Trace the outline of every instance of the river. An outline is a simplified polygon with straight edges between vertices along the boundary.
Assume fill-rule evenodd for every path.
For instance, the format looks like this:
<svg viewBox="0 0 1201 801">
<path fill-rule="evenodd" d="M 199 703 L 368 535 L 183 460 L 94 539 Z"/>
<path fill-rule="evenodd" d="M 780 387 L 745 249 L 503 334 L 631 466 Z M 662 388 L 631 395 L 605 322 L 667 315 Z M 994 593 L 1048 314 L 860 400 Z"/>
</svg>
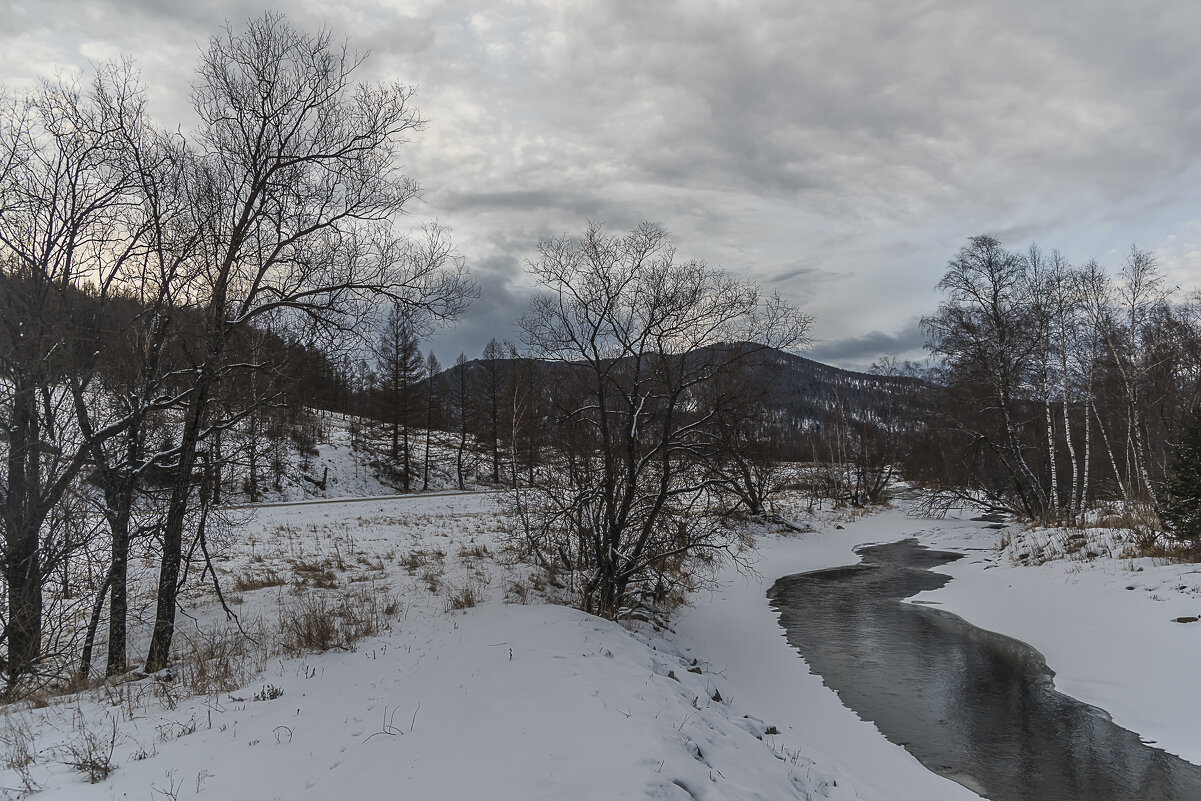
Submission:
<svg viewBox="0 0 1201 801">
<path fill-rule="evenodd" d="M 1057 692 L 1053 685 L 1053 674 L 1038 651 L 1014 639 L 975 627 L 958 617 L 933 607 L 903 602 L 914 594 L 943 586 L 951 579 L 929 569 L 961 557 L 957 554 L 930 550 L 911 540 L 860 549 L 862 564 L 781 578 L 768 592 L 790 642 L 847 706 L 931 769 L 994 801 L 1193 801 L 1201 800 L 1201 768 L 1142 742 L 1137 735 L 1114 724 L 1103 711 Z"/>
</svg>

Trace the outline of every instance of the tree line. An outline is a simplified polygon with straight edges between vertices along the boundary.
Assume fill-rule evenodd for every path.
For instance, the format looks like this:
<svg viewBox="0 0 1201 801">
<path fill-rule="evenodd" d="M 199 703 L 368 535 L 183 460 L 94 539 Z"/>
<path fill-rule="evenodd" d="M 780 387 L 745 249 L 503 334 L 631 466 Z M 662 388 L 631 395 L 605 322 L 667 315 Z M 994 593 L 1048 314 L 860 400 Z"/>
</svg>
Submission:
<svg viewBox="0 0 1201 801">
<path fill-rule="evenodd" d="M 941 389 L 926 400 L 930 422 L 913 444 L 906 473 L 942 490 L 947 498 L 971 497 L 1041 523 L 1081 524 L 1092 510 L 1119 505 L 1154 527 L 1171 494 L 1164 495 L 1164 483 L 1172 474 L 1173 450 L 1193 420 L 1201 395 L 1201 305 L 1169 284 L 1152 254 L 1133 246 L 1115 274 L 1093 261 L 1073 266 L 1059 253 L 1032 246 L 1023 252 L 1008 250 L 991 236 L 976 236 L 951 259 L 938 286 L 944 297 L 936 312 L 923 320 L 929 350 L 937 361 L 931 377 Z"/>
</svg>

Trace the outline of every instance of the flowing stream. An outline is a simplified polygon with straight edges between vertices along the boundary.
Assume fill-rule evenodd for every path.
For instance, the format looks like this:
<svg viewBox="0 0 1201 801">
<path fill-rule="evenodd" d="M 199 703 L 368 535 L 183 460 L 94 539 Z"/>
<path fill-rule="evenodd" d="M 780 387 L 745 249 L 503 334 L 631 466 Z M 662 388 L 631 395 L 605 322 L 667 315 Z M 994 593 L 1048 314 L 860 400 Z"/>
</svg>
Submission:
<svg viewBox="0 0 1201 801">
<path fill-rule="evenodd" d="M 951 580 L 928 569 L 961 558 L 958 554 L 933 551 L 911 540 L 861 549 L 863 564 L 781 578 L 768 592 L 790 642 L 851 710 L 874 723 L 889 740 L 905 747 L 929 769 L 953 779 L 993 801 L 1198 801 L 1201 797 L 1201 768 L 1141 741 L 1137 735 L 1113 723 L 1105 712 L 1055 691 L 1051 671 L 1038 651 L 1017 640 L 974 627 L 960 618 L 929 606 L 906 603 L 902 600 Z"/>
</svg>

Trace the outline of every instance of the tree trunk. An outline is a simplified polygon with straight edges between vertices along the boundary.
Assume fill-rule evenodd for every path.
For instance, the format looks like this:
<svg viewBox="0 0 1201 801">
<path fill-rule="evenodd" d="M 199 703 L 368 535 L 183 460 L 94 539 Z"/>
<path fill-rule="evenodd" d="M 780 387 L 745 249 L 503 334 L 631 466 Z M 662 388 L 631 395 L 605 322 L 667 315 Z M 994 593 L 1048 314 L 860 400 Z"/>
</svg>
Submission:
<svg viewBox="0 0 1201 801">
<path fill-rule="evenodd" d="M 1127 484 L 1123 479 L 1114 455 L 1106 429 L 1095 404 L 1090 402 L 1093 412 L 1096 419 L 1097 425 L 1116 480 L 1118 483 L 1124 502 L 1129 503 L 1130 499 Z"/>
<path fill-rule="evenodd" d="M 8 482 L 4 513 L 7 551 L 4 566 L 8 603 L 7 635 L 9 688 L 10 694 L 24 675 L 32 671 L 40 654 L 42 630 L 42 582 L 39 543 L 39 533 L 44 514 L 37 514 L 36 499 L 40 478 L 38 445 L 39 439 L 35 395 L 32 387 L 21 387 L 14 390 L 8 449 Z"/>
<path fill-rule="evenodd" d="M 1067 515 L 1070 520 L 1075 518 L 1079 509 L 1077 499 L 1079 494 L 1080 480 L 1080 472 L 1078 459 L 1070 424 L 1068 367 L 1066 357 L 1067 344 L 1065 340 L 1062 368 L 1061 385 L 1064 429 L 1066 447 L 1068 451 L 1072 476 L 1072 481 L 1068 501 Z"/>
<path fill-rule="evenodd" d="M 110 597 L 110 607 L 106 669 L 106 676 L 122 675 L 128 668 L 126 646 L 128 607 L 128 564 L 130 540 L 128 509 L 125 513 L 109 523 L 112 533 L 112 560 L 109 591 Z"/>
<path fill-rule="evenodd" d="M 42 622 L 42 603 L 40 557 L 38 546 L 38 526 L 26 521 L 18 527 L 16 539 L 10 536 L 5 569 L 9 605 L 7 630 L 9 687 L 11 691 L 23 676 L 33 671 L 41 652 Z"/>
<path fill-rule="evenodd" d="M 467 433 L 465 427 L 461 429 L 459 443 L 456 458 L 456 464 L 458 487 L 461 491 L 465 489 L 464 474 L 464 454 L 466 447 Z"/>
<path fill-rule="evenodd" d="M 90 673 L 96 633 L 99 627 L 99 621 L 103 610 L 105 596 L 108 592 L 111 583 L 113 572 L 111 566 L 100 589 L 97 593 L 96 598 L 86 631 L 77 678 L 81 684 L 86 683 Z"/>
<path fill-rule="evenodd" d="M 197 446 L 207 398 L 207 376 L 202 374 L 188 408 L 168 511 L 164 522 L 162 538 L 162 550 L 155 619 L 145 667 L 147 674 L 163 670 L 168 664 L 173 636 L 182 557 L 183 529 L 193 486 L 192 474 L 197 460 Z"/>
</svg>

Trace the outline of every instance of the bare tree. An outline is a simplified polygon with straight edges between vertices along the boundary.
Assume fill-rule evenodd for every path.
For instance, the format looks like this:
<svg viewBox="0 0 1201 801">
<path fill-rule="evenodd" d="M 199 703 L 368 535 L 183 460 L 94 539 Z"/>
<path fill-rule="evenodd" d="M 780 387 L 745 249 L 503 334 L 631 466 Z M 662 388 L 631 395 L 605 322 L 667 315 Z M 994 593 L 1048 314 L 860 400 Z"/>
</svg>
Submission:
<svg viewBox="0 0 1201 801">
<path fill-rule="evenodd" d="M 110 531 L 110 562 L 107 582 L 109 609 L 106 674 L 113 675 L 126 671 L 127 580 L 130 546 L 138 534 L 148 535 L 157 528 L 157 515 L 150 514 L 140 523 L 134 513 L 144 493 L 146 475 L 170 461 L 172 454 L 149 447 L 151 435 L 161 432 L 164 411 L 174 407 L 187 391 L 172 370 L 170 349 L 178 333 L 172 310 L 186 263 L 195 251 L 194 230 L 181 223 L 186 213 L 179 190 L 186 164 L 180 141 L 172 137 L 146 130 L 143 139 L 128 141 L 128 153 L 135 163 L 140 202 L 137 210 L 147 220 L 145 244 L 115 283 L 122 307 L 129 313 L 127 322 L 96 332 L 94 352 L 108 355 L 94 372 L 96 393 L 89 393 L 90 380 L 70 380 L 79 429 L 89 438 L 91 464 L 102 495 L 102 510 Z M 105 412 L 126 418 L 130 425 L 118 436 L 103 442 L 90 433 L 106 422 Z M 103 602 L 103 589 L 96 603 L 81 660 L 80 673 L 85 676 L 90 668 L 92 640 Z"/>
<path fill-rule="evenodd" d="M 783 488 L 787 473 L 783 465 L 785 454 L 776 419 L 780 411 L 771 407 L 770 397 L 777 371 L 771 360 L 751 355 L 717 374 L 701 391 L 707 407 L 713 410 L 712 424 L 704 428 L 705 444 L 700 464 L 719 489 L 734 499 L 732 510 L 739 509 L 751 518 L 766 519 L 771 511 L 773 497 Z"/>
<path fill-rule="evenodd" d="M 102 356 L 97 335 L 114 321 L 100 319 L 95 310 L 115 294 L 118 279 L 143 250 L 147 225 L 138 208 L 136 170 L 126 144 L 141 137 L 144 102 L 135 75 L 126 64 L 101 65 L 89 84 L 61 80 L 44 83 L 29 95 L 0 103 L 0 347 L 0 421 L 5 470 L 1 484 L 7 614 L 6 625 L 9 689 L 35 670 L 42 652 L 43 580 L 56 563 L 66 558 L 71 543 L 40 539 L 44 525 L 84 467 L 91 449 L 131 426 L 130 416 L 118 414 L 82 432 L 76 423 L 68 383 L 84 392 Z"/>
<path fill-rule="evenodd" d="M 756 287 L 696 261 L 679 261 L 664 229 L 647 222 L 626 235 L 610 235 L 594 224 L 580 237 L 543 241 L 529 269 L 547 293 L 536 298 L 521 321 L 525 339 L 536 355 L 557 364 L 577 391 L 563 394 L 576 402 L 560 411 L 556 423 L 557 463 L 544 482 L 515 490 L 515 505 L 526 550 L 540 564 L 567 574 L 579 602 L 585 610 L 614 619 L 663 600 L 695 579 L 698 563 L 733 545 L 729 531 L 716 523 L 714 485 L 696 465 L 706 447 L 702 433 L 716 415 L 704 392 L 717 375 L 734 367 L 762 345 L 791 346 L 802 338 L 810 321 L 774 299 L 763 300 Z"/>
<path fill-rule="evenodd" d="M 382 296 L 440 319 L 461 313 L 471 293 L 462 266 L 442 228 L 430 228 L 423 239 L 409 240 L 394 233 L 393 222 L 417 193 L 417 185 L 399 169 L 399 150 L 424 123 L 411 105 L 412 89 L 395 83 L 362 84 L 353 77 L 365 57 L 332 40 L 329 33 L 306 34 L 293 28 L 278 14 L 251 19 L 240 33 L 229 28 L 211 40 L 201 62 L 191 96 L 200 121 L 188 194 L 204 247 L 197 259 L 196 303 L 203 315 L 202 344 L 194 355 L 194 382 L 182 417 L 175 483 L 164 525 L 155 625 L 146 662 L 148 672 L 166 667 L 174 628 L 185 519 L 195 487 L 200 442 L 211 432 L 210 400 L 223 368 L 227 343 L 237 330 L 270 316 L 320 332 L 348 331 L 365 305 Z"/>
<path fill-rule="evenodd" d="M 947 295 L 937 314 L 924 321 L 931 351 L 940 359 L 942 417 L 932 429 L 940 433 L 943 451 L 956 457 L 946 476 L 946 487 L 1042 522 L 1083 521 L 1085 510 L 1114 500 L 1154 527 L 1158 484 L 1169 469 L 1171 446 L 1188 417 L 1199 391 L 1196 350 L 1198 317 L 1167 288 L 1151 255 L 1133 247 L 1115 279 L 1093 260 L 1076 270 L 1056 251 L 1047 256 L 1033 245 L 1023 256 L 1006 251 L 992 237 L 976 237 L 951 261 L 940 287 Z"/>
<path fill-rule="evenodd" d="M 971 483 L 992 502 L 1036 519 L 1044 519 L 1050 509 L 1046 484 L 1030 465 L 1028 445 L 1023 436 L 1026 407 L 1032 396 L 1033 370 L 1041 344 L 1031 299 L 1026 260 L 1003 248 L 996 238 L 977 235 L 952 259 L 938 287 L 948 296 L 935 315 L 921 321 L 928 336 L 928 348 L 943 359 L 951 372 L 943 379 L 965 394 L 954 402 L 970 410 L 982 410 L 977 418 L 956 415 L 947 422 L 961 429 L 965 464 Z M 1003 477 L 998 482 L 992 474 L 995 470 Z"/>
</svg>

